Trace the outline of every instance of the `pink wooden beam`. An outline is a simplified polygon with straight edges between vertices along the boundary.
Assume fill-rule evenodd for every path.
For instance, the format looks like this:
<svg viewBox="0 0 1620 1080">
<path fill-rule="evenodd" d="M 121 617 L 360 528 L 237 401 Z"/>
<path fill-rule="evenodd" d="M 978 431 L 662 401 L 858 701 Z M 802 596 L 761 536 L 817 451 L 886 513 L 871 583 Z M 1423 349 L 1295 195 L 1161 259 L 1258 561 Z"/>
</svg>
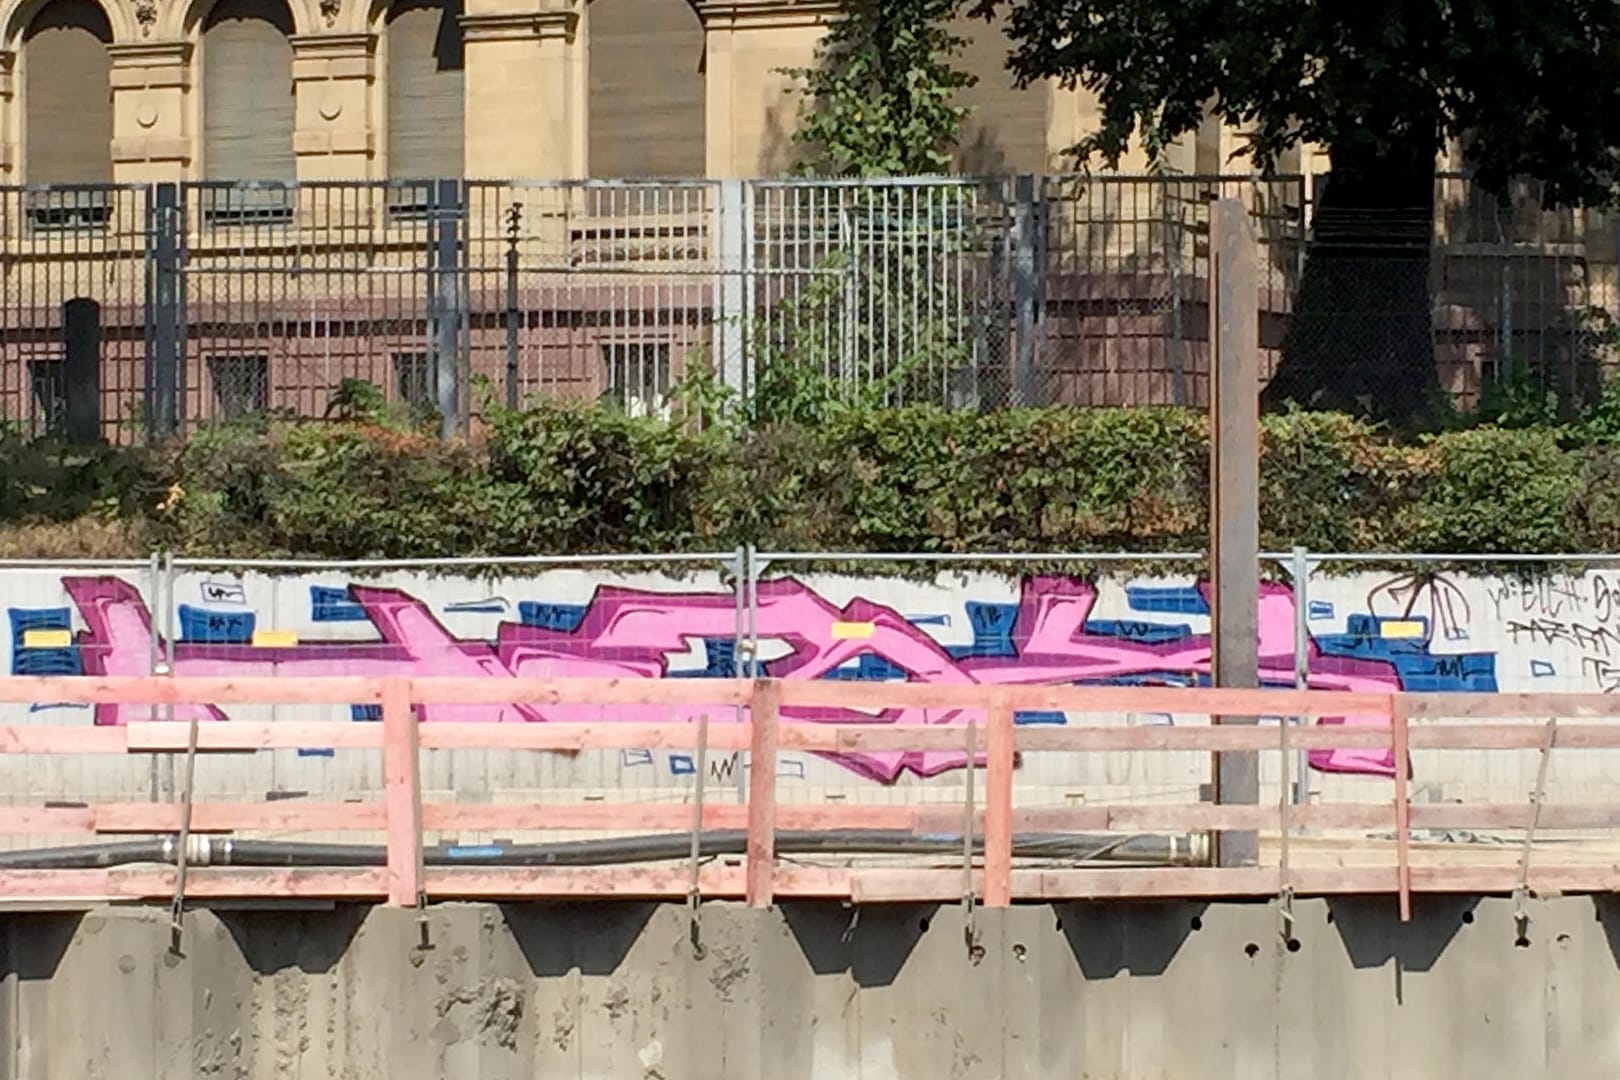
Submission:
<svg viewBox="0 0 1620 1080">
<path fill-rule="evenodd" d="M 383 746 L 384 734 L 375 724 L 325 721 L 234 721 L 198 725 L 197 746 L 199 751 L 230 751 L 241 752 L 268 749 L 330 748 L 375 750 Z M 189 738 L 190 723 L 173 721 L 134 721 L 124 726 L 129 751 L 142 753 L 185 752 Z"/>
<path fill-rule="evenodd" d="M 352 677 L 293 679 L 272 676 L 226 677 L 106 676 L 12 676 L 0 678 L 0 704 L 68 703 L 73 704 L 119 703 L 141 705 L 221 704 L 254 704 L 275 705 L 377 703 L 380 699 L 380 679 Z"/>
<path fill-rule="evenodd" d="M 1275 715 L 1315 717 L 1380 713 L 1388 704 L 1388 695 L 1362 692 L 1268 689 L 1256 690 L 1211 688 L 1099 687 L 897 682 L 864 683 L 823 680 L 790 680 L 783 682 L 782 705 L 855 708 L 898 707 L 941 709 L 985 708 L 991 692 L 1002 693 L 1013 710 L 1061 711 L 1072 713 L 1160 712 L 1211 715 Z"/>
<path fill-rule="evenodd" d="M 1391 707 L 1393 736 L 1394 802 L 1399 916 L 1403 923 L 1411 920 L 1410 817 L 1409 782 L 1411 763 L 1409 744 L 1406 704 L 1397 698 L 1392 698 Z"/>
<path fill-rule="evenodd" d="M 387 832 L 386 836 L 388 901 L 391 906 L 415 907 L 422 898 L 421 808 L 419 770 L 418 723 L 410 698 L 410 687 L 406 680 L 397 677 L 383 680 L 382 692 L 383 766 Z"/>
<path fill-rule="evenodd" d="M 695 749 L 698 739 L 698 724 L 667 724 L 606 722 L 585 724 L 568 722 L 521 724 L 497 724 L 452 721 L 431 723 L 421 727 L 420 746 L 429 749 L 486 749 L 572 751 L 591 749 Z M 749 733 L 738 724 L 717 724 L 710 727 L 709 744 L 711 748 L 730 750 L 747 749 Z"/>
<path fill-rule="evenodd" d="M 51 726 L 9 725 L 0 727 L 0 754 L 123 754 L 127 752 L 125 731 L 115 728 L 94 728 Z"/>
<path fill-rule="evenodd" d="M 190 867 L 187 873 L 187 899 L 248 899 L 327 898 L 383 901 L 388 897 L 387 871 L 381 868 L 307 869 Z M 146 869 L 113 869 L 108 872 L 108 888 L 115 897 L 133 899 L 167 899 L 173 895 L 175 873 L 172 868 Z"/>
<path fill-rule="evenodd" d="M 419 704 L 470 705 L 525 704 L 582 705 L 735 706 L 746 704 L 752 683 L 742 680 L 615 678 L 514 679 L 475 677 L 419 677 L 411 679 L 412 702 Z"/>
<path fill-rule="evenodd" d="M 691 879 L 689 867 L 613 867 L 430 868 L 425 872 L 428 892 L 439 898 L 476 899 L 562 897 L 589 899 L 683 899 L 690 893 Z M 699 871 L 699 887 L 704 898 L 742 899 L 747 891 L 743 867 L 709 864 Z"/>
<path fill-rule="evenodd" d="M 387 824 L 383 802 L 325 803 L 290 800 L 265 803 L 194 803 L 189 831 L 194 833 L 384 831 Z M 93 830 L 102 833 L 170 833 L 179 831 L 180 807 L 171 803 L 102 804 L 91 808 Z M 4 831 L 7 816 L 0 810 L 0 831 Z"/>
<path fill-rule="evenodd" d="M 1442 692 L 1438 693 L 1412 693 L 1397 695 L 1406 701 L 1408 715 L 1413 718 L 1540 718 L 1620 717 L 1620 696 L 1603 693 L 1511 693 L 1507 692 L 1473 693 Z M 1559 725 L 1559 744 L 1563 746 L 1563 726 Z"/>
<path fill-rule="evenodd" d="M 985 774 L 984 863 L 984 902 L 987 907 L 1007 907 L 1012 901 L 1011 881 L 1013 838 L 1013 788 L 1015 753 L 1014 711 L 1007 699 L 997 694 L 990 706 L 986 736 L 987 756 Z"/>
<path fill-rule="evenodd" d="M 755 683 L 750 708 L 750 750 L 748 767 L 747 896 L 748 905 L 759 908 L 769 907 L 772 903 L 775 863 L 776 793 L 780 690 L 782 683 L 770 680 L 760 680 Z"/>
</svg>

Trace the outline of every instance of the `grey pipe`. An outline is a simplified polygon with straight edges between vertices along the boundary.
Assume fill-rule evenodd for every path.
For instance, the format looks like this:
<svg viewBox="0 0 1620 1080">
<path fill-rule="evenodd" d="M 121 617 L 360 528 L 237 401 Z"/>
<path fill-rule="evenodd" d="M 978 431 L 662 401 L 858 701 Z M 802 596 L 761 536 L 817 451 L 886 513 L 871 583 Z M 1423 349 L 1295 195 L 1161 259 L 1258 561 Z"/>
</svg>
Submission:
<svg viewBox="0 0 1620 1080">
<path fill-rule="evenodd" d="M 671 833 L 536 844 L 437 845 L 423 849 L 424 864 L 435 866 L 597 866 L 686 859 L 692 855 L 691 833 Z M 1156 865 L 1208 865 L 1208 846 L 1205 835 L 1145 835 L 1033 833 L 1013 837 L 1014 856 L 1076 862 L 1099 862 Z M 240 840 L 228 837 L 192 835 L 187 862 L 195 866 L 292 867 L 374 867 L 386 864 L 386 848 L 376 845 Z M 959 855 L 964 846 L 960 834 L 918 835 L 903 831 L 844 830 L 825 832 L 777 832 L 775 849 L 781 854 L 821 854 Z M 150 840 L 0 852 L 0 869 L 95 869 L 142 863 L 174 864 L 178 846 L 173 836 Z M 702 832 L 697 847 L 701 859 L 743 854 L 747 845 L 744 831 Z M 983 851 L 982 839 L 974 837 L 974 852 Z"/>
</svg>

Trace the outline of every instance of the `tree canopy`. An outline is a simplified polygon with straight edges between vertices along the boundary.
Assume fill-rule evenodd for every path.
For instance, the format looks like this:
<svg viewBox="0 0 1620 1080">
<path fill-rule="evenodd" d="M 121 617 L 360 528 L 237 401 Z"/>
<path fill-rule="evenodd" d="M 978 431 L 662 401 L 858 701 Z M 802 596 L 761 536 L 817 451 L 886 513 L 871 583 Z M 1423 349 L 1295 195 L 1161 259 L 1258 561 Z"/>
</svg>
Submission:
<svg viewBox="0 0 1620 1080">
<path fill-rule="evenodd" d="M 1194 130 L 1209 110 L 1250 136 L 1254 161 L 1264 170 L 1300 140 L 1325 145 L 1336 158 L 1402 161 L 1434 154 L 1454 139 L 1481 180 L 1494 184 L 1525 174 L 1545 181 L 1550 198 L 1563 203 L 1612 201 L 1620 187 L 1620 4 L 1607 0 L 1559 0 L 1535 5 L 1518 0 L 1372 0 L 1353 4 L 1292 0 L 976 0 L 979 14 L 1010 8 L 1007 32 L 1014 45 L 1008 65 L 1023 82 L 1054 76 L 1098 93 L 1104 124 L 1080 149 L 1115 164 L 1133 136 L 1151 148 Z"/>
<path fill-rule="evenodd" d="M 1005 14 L 1012 47 L 1008 66 L 1023 83 L 1054 77 L 1098 94 L 1103 122 L 1076 152 L 1114 165 L 1134 139 L 1151 152 L 1192 131 L 1211 113 L 1247 135 L 1254 167 L 1270 171 L 1288 148 L 1305 141 L 1328 149 L 1333 170 L 1317 208 L 1317 228 L 1281 368 L 1269 396 L 1393 418 L 1411 415 L 1434 388 L 1427 275 L 1435 154 L 1454 144 L 1479 182 L 1499 192 L 1512 177 L 1538 178 L 1548 202 L 1566 205 L 1612 203 L 1620 191 L 1620 3 L 1610 0 L 1359 0 L 969 0 L 979 15 Z M 1337 322 L 1331 308 L 1387 311 L 1392 317 L 1376 327 Z"/>
</svg>

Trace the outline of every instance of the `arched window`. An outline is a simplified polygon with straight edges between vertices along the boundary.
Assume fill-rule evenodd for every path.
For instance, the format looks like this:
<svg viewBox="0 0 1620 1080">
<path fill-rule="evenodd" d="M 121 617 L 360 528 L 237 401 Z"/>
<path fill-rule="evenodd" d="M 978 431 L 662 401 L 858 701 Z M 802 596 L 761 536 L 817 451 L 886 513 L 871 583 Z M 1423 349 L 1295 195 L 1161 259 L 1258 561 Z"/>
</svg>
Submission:
<svg viewBox="0 0 1620 1080">
<path fill-rule="evenodd" d="M 202 172 L 210 180 L 293 180 L 296 176 L 291 36 L 294 26 L 285 0 L 218 0 L 204 23 L 202 38 Z"/>
<path fill-rule="evenodd" d="M 389 9 L 383 53 L 387 88 L 387 167 L 390 178 L 421 180 L 458 179 L 463 176 L 465 133 L 464 47 L 460 24 L 461 0 L 399 0 Z"/>
<path fill-rule="evenodd" d="M 702 176 L 705 171 L 704 75 L 701 68 L 704 46 L 703 27 L 689 0 L 591 0 L 588 10 L 589 76 L 589 173 L 596 178 L 678 178 Z"/>
<path fill-rule="evenodd" d="M 23 47 L 23 95 L 24 179 L 31 184 L 105 184 L 113 180 L 111 146 L 113 127 L 108 46 L 112 39 L 111 27 L 103 9 L 93 0 L 52 0 L 43 7 L 26 30 Z"/>
</svg>

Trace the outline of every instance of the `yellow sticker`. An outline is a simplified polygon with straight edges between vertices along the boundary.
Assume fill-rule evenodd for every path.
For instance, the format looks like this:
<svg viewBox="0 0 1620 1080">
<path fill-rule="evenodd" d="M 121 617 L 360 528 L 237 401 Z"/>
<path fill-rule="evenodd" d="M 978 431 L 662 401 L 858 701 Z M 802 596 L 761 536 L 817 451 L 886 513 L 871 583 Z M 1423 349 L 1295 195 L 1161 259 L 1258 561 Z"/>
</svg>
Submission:
<svg viewBox="0 0 1620 1080">
<path fill-rule="evenodd" d="M 65 648 L 72 646 L 72 633 L 66 629 L 50 629 L 36 628 L 23 631 L 22 646 L 26 648 Z"/>
<path fill-rule="evenodd" d="M 1415 639 L 1422 638 L 1424 633 L 1424 625 L 1421 621 L 1411 620 L 1391 620 L 1380 623 L 1380 637 L 1387 639 Z"/>
<path fill-rule="evenodd" d="M 873 637 L 875 630 L 875 624 L 868 622 L 834 622 L 832 626 L 832 636 L 834 640 L 843 640 L 866 639 Z"/>
<path fill-rule="evenodd" d="M 252 639 L 252 645 L 256 648 L 285 648 L 297 646 L 299 639 L 296 631 L 268 630 L 255 630 Z"/>
</svg>

